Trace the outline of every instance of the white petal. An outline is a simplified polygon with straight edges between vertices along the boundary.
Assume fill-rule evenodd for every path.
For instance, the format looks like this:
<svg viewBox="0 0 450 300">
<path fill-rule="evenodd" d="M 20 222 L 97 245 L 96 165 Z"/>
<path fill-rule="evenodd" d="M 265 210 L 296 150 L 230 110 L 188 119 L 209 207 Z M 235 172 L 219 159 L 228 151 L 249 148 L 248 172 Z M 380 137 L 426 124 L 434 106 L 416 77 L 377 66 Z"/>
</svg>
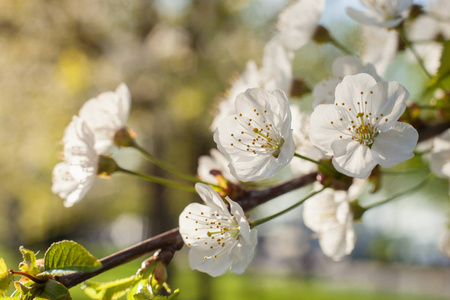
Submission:
<svg viewBox="0 0 450 300">
<path fill-rule="evenodd" d="M 292 65 L 293 53 L 285 48 L 276 37 L 267 43 L 264 49 L 263 61 L 261 71 L 261 79 L 265 89 L 269 91 L 276 89 L 280 89 L 288 93 L 290 92 L 292 80 Z"/>
<path fill-rule="evenodd" d="M 80 110 L 79 115 L 87 124 L 92 131 L 95 137 L 95 147 L 98 154 L 103 154 L 113 143 L 113 138 L 116 131 L 124 127 L 129 114 L 131 99 L 128 88 L 123 83 L 117 88 L 116 92 L 107 92 L 99 94 L 96 98 L 92 98 L 85 103 Z"/>
<path fill-rule="evenodd" d="M 211 186 L 201 183 L 196 183 L 195 185 L 195 189 L 207 206 L 211 207 L 213 210 L 217 210 L 222 215 L 224 215 L 231 218 L 231 216 L 225 204 L 220 196 L 214 190 Z"/>
<path fill-rule="evenodd" d="M 393 126 L 404 111 L 406 107 L 405 101 L 409 98 L 409 93 L 399 82 L 388 82 L 380 81 L 370 90 L 374 93 L 369 95 L 366 99 L 369 102 L 367 106 L 372 115 L 380 118 L 377 127 L 383 132 L 387 131 Z"/>
<path fill-rule="evenodd" d="M 240 238 L 238 243 L 232 250 L 231 254 L 233 261 L 230 271 L 237 274 L 242 274 L 245 270 L 252 260 L 254 255 L 254 251 L 257 243 L 257 229 L 252 229 L 248 240 Z"/>
<path fill-rule="evenodd" d="M 395 27 L 400 24 L 403 19 L 402 17 L 398 17 L 388 20 L 383 21 L 382 18 L 371 11 L 364 11 L 364 12 L 356 10 L 352 8 L 348 7 L 346 10 L 347 15 L 359 23 L 364 24 L 377 26 L 382 27 L 386 27 L 390 28 Z"/>
<path fill-rule="evenodd" d="M 233 247 L 231 246 L 227 247 L 221 252 L 217 254 L 214 254 L 216 252 L 206 251 L 200 251 L 192 247 L 189 252 L 189 263 L 192 269 L 195 269 L 206 273 L 214 277 L 222 275 L 229 269 L 232 263 L 231 257 L 230 253 Z M 218 255 L 215 259 L 213 255 Z"/>
<path fill-rule="evenodd" d="M 375 139 L 372 149 L 372 156 L 382 167 L 391 167 L 399 163 L 409 159 L 414 156 L 413 152 L 417 144 L 418 136 L 417 132 L 410 124 L 398 122 L 388 131 L 380 133 Z"/>
<path fill-rule="evenodd" d="M 277 26 L 281 40 L 284 46 L 293 51 L 297 50 L 307 43 L 313 35 L 318 24 L 320 17 L 325 6 L 325 0 L 300 0 L 289 6 L 285 10 L 280 13 Z"/>
<path fill-rule="evenodd" d="M 117 96 L 118 94 L 118 116 L 121 123 L 121 126 L 125 126 L 127 119 L 128 119 L 131 106 L 131 95 L 129 90 L 127 86 L 123 83 L 122 83 L 117 87 L 116 92 Z"/>
<path fill-rule="evenodd" d="M 333 104 L 323 104 L 316 107 L 313 112 L 310 119 L 310 128 L 309 132 L 310 139 L 313 145 L 318 148 L 322 151 L 327 155 L 333 155 L 333 151 L 330 145 L 335 141 L 340 139 L 340 136 L 343 136 L 342 132 L 346 132 L 346 128 L 339 121 L 339 116 Z"/>
<path fill-rule="evenodd" d="M 333 104 L 335 99 L 334 97 L 335 91 L 337 84 L 341 82 L 341 80 L 337 79 L 331 79 L 327 78 L 318 83 L 314 86 L 313 91 L 312 93 L 314 97 L 313 108 L 320 104 Z"/>
<path fill-rule="evenodd" d="M 355 177 L 363 179 L 368 177 L 373 169 L 377 163 L 373 158 L 370 148 L 355 141 L 351 140 L 338 140 L 333 142 L 331 146 L 333 150 L 334 154 L 332 161 L 333 165 L 336 169 L 338 171 L 348 176 Z"/>
<path fill-rule="evenodd" d="M 356 115 L 360 110 L 360 106 L 356 103 L 360 102 L 361 104 L 365 99 L 369 93 L 376 84 L 376 81 L 371 75 L 364 73 L 353 75 L 349 75 L 345 76 L 342 82 L 337 85 L 335 92 L 335 103 L 338 106 L 343 108 L 347 111 L 352 112 Z"/>
<path fill-rule="evenodd" d="M 392 30 L 389 31 L 384 29 L 371 26 L 363 26 L 362 31 L 362 37 L 364 38 L 364 42 L 361 57 L 362 61 L 373 64 L 379 74 L 384 74 L 386 70 L 396 55 L 398 46 L 398 35 L 396 31 Z M 370 74 L 378 80 L 374 74 Z"/>
</svg>

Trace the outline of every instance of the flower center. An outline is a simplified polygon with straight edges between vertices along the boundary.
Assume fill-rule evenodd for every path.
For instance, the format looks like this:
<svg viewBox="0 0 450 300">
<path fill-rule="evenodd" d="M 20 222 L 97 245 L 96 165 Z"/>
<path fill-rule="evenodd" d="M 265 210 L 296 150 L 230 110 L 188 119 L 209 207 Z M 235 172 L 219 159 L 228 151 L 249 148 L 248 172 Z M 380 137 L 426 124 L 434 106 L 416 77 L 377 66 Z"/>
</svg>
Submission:
<svg viewBox="0 0 450 300">
<path fill-rule="evenodd" d="M 354 128 L 353 133 L 354 139 L 360 143 L 360 144 L 367 145 L 370 149 L 374 142 L 374 137 L 378 136 L 379 132 L 378 128 L 377 128 L 369 122 L 369 120 L 364 118 L 364 113 L 359 113 L 357 116 L 359 119 L 361 123 L 359 127 Z"/>
<path fill-rule="evenodd" d="M 231 136 L 236 142 L 231 143 L 231 146 L 242 151 L 248 151 L 254 154 L 265 155 L 269 154 L 276 158 L 279 156 L 281 147 L 284 145 L 285 140 L 274 126 L 270 116 L 266 110 L 260 112 L 256 107 L 253 111 L 253 117 L 244 116 L 242 113 L 238 113 L 235 119 L 242 127 L 243 131 L 236 133 L 232 133 Z"/>
<path fill-rule="evenodd" d="M 341 116 L 339 120 L 346 130 L 336 128 L 333 121 L 331 123 L 342 135 L 339 136 L 342 139 L 346 136 L 370 148 L 371 148 L 376 138 L 381 131 L 378 127 L 381 122 L 388 122 L 388 118 L 384 118 L 383 113 L 376 116 L 374 116 L 371 112 L 367 102 L 371 100 L 367 97 L 363 99 L 364 92 L 361 91 L 361 100 L 356 102 L 358 111 L 356 114 L 351 108 L 346 109 L 346 105 L 344 102 L 339 104 L 336 100 L 335 106 L 338 106 L 338 111 Z M 370 91 L 369 95 L 373 95 L 373 91 Z"/>
</svg>

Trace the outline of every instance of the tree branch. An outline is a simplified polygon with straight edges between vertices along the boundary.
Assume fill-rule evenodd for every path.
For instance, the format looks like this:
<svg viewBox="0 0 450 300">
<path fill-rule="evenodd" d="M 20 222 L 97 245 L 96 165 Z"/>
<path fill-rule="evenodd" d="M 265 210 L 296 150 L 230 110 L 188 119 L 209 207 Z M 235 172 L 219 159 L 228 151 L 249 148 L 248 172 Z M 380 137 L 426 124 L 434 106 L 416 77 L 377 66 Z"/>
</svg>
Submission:
<svg viewBox="0 0 450 300">
<path fill-rule="evenodd" d="M 184 243 L 177 227 L 175 228 L 148 239 L 140 243 L 110 255 L 100 260 L 102 267 L 94 272 L 78 272 L 66 275 L 58 276 L 54 278 L 68 288 L 74 287 L 84 281 L 111 269 L 150 253 L 160 249 L 168 249 L 174 251 L 180 250 L 183 247 Z M 249 210 L 274 198 L 312 183 L 316 180 L 317 173 L 315 172 L 294 178 L 286 182 L 270 188 L 244 191 L 235 199 L 245 210 Z"/>
</svg>

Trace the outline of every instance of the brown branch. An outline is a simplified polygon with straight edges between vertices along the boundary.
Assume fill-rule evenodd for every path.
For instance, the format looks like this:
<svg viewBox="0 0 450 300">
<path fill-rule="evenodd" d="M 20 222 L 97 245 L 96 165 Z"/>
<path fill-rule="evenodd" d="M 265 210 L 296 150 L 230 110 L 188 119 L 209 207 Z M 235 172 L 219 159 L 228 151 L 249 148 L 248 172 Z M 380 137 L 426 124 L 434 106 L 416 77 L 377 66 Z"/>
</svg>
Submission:
<svg viewBox="0 0 450 300">
<path fill-rule="evenodd" d="M 68 288 L 74 287 L 82 282 L 106 271 L 160 249 L 167 249 L 174 252 L 181 249 L 184 243 L 177 227 L 175 228 L 123 250 L 110 255 L 100 260 L 102 267 L 94 272 L 78 272 L 66 275 L 58 276 L 54 278 Z M 244 210 L 249 210 L 276 197 L 305 186 L 312 183 L 316 180 L 317 173 L 311 173 L 298 177 L 294 178 L 286 182 L 270 188 L 256 190 L 243 191 L 235 200 L 242 206 Z"/>
</svg>

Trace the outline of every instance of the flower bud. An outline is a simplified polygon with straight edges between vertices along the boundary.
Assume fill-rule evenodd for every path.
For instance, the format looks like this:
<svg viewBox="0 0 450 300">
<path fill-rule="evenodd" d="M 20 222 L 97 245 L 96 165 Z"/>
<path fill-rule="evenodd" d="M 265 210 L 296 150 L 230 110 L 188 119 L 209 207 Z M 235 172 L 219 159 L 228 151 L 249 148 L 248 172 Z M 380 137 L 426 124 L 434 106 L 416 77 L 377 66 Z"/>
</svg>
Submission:
<svg viewBox="0 0 450 300">
<path fill-rule="evenodd" d="M 102 155 L 100 155 L 99 158 L 97 175 L 101 177 L 108 177 L 113 173 L 119 170 L 120 169 L 115 160 L 108 156 Z"/>
<path fill-rule="evenodd" d="M 317 27 L 313 37 L 313 40 L 320 44 L 331 42 L 331 37 L 327 29 L 321 25 L 317 26 Z"/>
<path fill-rule="evenodd" d="M 123 128 L 115 132 L 114 138 L 113 140 L 115 145 L 120 148 L 121 147 L 129 147 L 133 145 L 134 144 L 134 140 L 137 135 L 135 131 L 125 128 Z"/>
<path fill-rule="evenodd" d="M 158 261 L 155 268 L 153 275 L 153 277 L 159 285 L 161 285 L 167 281 L 167 276 L 168 278 L 166 266 L 160 261 Z"/>
</svg>

